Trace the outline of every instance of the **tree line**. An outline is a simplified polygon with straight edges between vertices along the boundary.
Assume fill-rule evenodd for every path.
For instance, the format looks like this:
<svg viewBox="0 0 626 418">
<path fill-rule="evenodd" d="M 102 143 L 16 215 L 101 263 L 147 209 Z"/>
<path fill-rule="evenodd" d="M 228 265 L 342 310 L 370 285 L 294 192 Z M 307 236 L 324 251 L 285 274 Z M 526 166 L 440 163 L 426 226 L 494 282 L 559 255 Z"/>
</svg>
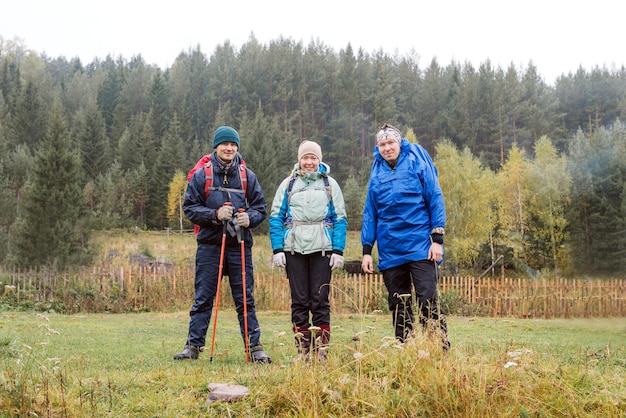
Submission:
<svg viewBox="0 0 626 418">
<path fill-rule="evenodd" d="M 186 173 L 202 155 L 211 151 L 213 129 L 226 123 L 240 130 L 241 152 L 249 167 L 256 172 L 270 202 L 278 185 L 294 166 L 298 142 L 309 139 L 320 143 L 332 175 L 341 183 L 346 200 L 350 228 L 358 231 L 377 125 L 388 122 L 400 127 L 408 139 L 425 146 L 437 164 L 447 203 L 446 267 L 454 269 L 484 269 L 501 256 L 507 266 L 536 275 L 540 270 L 564 274 L 613 274 L 625 271 L 626 233 L 626 138 L 621 120 L 626 109 L 626 69 L 591 68 L 559 76 L 554 85 L 547 85 L 531 61 L 525 68 L 494 66 L 487 60 L 475 68 L 472 64 L 453 62 L 443 66 L 435 58 L 422 68 L 418 56 L 354 50 L 349 44 L 338 52 L 318 41 L 306 45 L 283 37 L 262 45 L 253 36 L 238 49 L 226 40 L 208 56 L 198 47 L 180 52 L 169 69 L 148 65 L 140 55 L 129 58 L 109 56 L 84 64 L 78 58 L 50 57 L 27 49 L 21 42 L 0 39 L 0 264 L 71 266 L 90 262 L 89 232 L 109 228 L 189 228 L 179 209 Z M 256 232 L 267 232 L 266 221 Z"/>
</svg>

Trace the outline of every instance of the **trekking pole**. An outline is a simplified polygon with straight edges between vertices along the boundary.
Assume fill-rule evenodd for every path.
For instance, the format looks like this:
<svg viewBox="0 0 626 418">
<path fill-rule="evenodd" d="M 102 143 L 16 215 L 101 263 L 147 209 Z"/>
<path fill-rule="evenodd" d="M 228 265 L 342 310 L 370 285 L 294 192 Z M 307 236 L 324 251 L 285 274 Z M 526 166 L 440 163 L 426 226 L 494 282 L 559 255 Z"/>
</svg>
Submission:
<svg viewBox="0 0 626 418">
<path fill-rule="evenodd" d="M 242 275 L 243 301 L 244 332 L 245 347 L 246 363 L 250 362 L 249 361 L 249 346 L 247 310 L 247 291 L 246 280 L 245 257 L 245 248 L 243 236 L 243 230 L 239 229 L 238 238 L 240 242 L 241 253 Z M 237 211 L 241 213 L 245 212 L 245 209 L 241 208 Z"/>
<path fill-rule="evenodd" d="M 223 231 L 221 245 L 219 265 L 218 274 L 218 280 L 216 293 L 215 300 L 215 307 L 213 328 L 212 335 L 210 355 L 210 361 L 211 363 L 213 358 L 214 346 L 215 338 L 219 304 L 220 296 L 220 292 L 223 270 L 224 259 L 226 238 L 227 228 L 227 223 L 223 221 Z M 224 205 L 230 206 L 232 204 L 229 202 L 225 202 Z"/>
</svg>

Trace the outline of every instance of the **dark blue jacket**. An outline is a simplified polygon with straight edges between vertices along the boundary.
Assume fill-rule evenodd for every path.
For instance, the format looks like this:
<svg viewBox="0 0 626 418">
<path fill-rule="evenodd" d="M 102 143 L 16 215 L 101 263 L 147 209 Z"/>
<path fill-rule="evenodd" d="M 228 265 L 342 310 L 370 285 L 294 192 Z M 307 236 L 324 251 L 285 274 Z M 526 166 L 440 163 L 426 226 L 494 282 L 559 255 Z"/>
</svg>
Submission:
<svg viewBox="0 0 626 418">
<path fill-rule="evenodd" d="M 258 226 L 266 217 L 266 201 L 261 187 L 255 174 L 246 167 L 247 187 L 247 203 L 241 184 L 239 165 L 242 160 L 240 154 L 236 155 L 230 168 L 226 168 L 220 165 L 214 152 L 211 157 L 213 169 L 213 177 L 212 186 L 218 190 L 211 190 L 206 201 L 204 197 L 205 175 L 204 169 L 197 170 L 193 175 L 188 184 L 183 205 L 183 209 L 187 218 L 201 228 L 197 236 L 198 243 L 220 245 L 224 230 L 223 223 L 217 220 L 216 215 L 217 210 L 227 201 L 231 202 L 236 212 L 240 208 L 245 209 L 250 219 L 250 228 Z M 246 246 L 252 247 L 253 242 L 251 231 L 246 227 L 243 235 Z M 227 233 L 226 246 L 238 246 L 237 237 Z"/>
</svg>

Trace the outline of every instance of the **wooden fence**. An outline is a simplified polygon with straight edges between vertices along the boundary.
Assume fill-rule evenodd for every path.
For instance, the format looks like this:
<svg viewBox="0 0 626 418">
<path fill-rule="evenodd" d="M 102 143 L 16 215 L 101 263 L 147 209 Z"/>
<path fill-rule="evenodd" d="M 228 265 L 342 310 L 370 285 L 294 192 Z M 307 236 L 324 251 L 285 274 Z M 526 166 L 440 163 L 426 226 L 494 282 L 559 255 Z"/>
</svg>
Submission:
<svg viewBox="0 0 626 418">
<path fill-rule="evenodd" d="M 59 272 L 43 269 L 20 269 L 0 267 L 0 306 L 52 310 L 65 313 L 90 312 L 127 312 L 187 310 L 193 302 L 194 267 L 152 266 L 96 267 L 72 273 Z M 443 309 L 452 314 L 527 318 L 622 317 L 626 316 L 626 279 L 562 279 L 480 278 L 456 276 L 440 278 L 439 286 Z M 335 273 L 330 286 L 331 306 L 335 313 L 369 313 L 375 310 L 387 311 L 387 293 L 380 275 Z M 255 274 L 255 299 L 258 310 L 290 311 L 289 285 L 282 269 Z M 221 306 L 233 306 L 230 291 L 222 291 L 220 302 Z M 228 282 L 226 277 L 222 289 L 228 289 Z"/>
<path fill-rule="evenodd" d="M 499 317 L 573 318 L 578 317 L 626 317 L 626 279 L 619 278 L 571 279 L 560 278 L 550 279 L 496 278 L 485 277 L 477 280 L 472 277 L 442 277 L 439 286 L 442 295 L 456 294 L 464 305 L 479 307 L 484 315 Z"/>
</svg>

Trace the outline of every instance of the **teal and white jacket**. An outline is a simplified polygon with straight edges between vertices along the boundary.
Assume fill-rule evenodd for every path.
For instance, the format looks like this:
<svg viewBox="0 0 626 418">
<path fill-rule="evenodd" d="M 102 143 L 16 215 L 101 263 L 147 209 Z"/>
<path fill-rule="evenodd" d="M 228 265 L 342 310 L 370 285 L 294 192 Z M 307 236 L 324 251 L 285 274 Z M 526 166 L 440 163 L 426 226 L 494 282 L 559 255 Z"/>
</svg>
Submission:
<svg viewBox="0 0 626 418">
<path fill-rule="evenodd" d="M 318 171 L 311 173 L 307 173 L 296 163 L 291 175 L 283 180 L 277 190 L 273 201 L 269 220 L 270 226 L 270 240 L 274 254 L 281 251 L 303 254 L 309 254 L 317 252 L 342 254 L 345 248 L 347 227 L 347 219 L 343 194 L 336 180 L 329 176 L 330 168 L 327 164 L 321 162 Z"/>
</svg>

